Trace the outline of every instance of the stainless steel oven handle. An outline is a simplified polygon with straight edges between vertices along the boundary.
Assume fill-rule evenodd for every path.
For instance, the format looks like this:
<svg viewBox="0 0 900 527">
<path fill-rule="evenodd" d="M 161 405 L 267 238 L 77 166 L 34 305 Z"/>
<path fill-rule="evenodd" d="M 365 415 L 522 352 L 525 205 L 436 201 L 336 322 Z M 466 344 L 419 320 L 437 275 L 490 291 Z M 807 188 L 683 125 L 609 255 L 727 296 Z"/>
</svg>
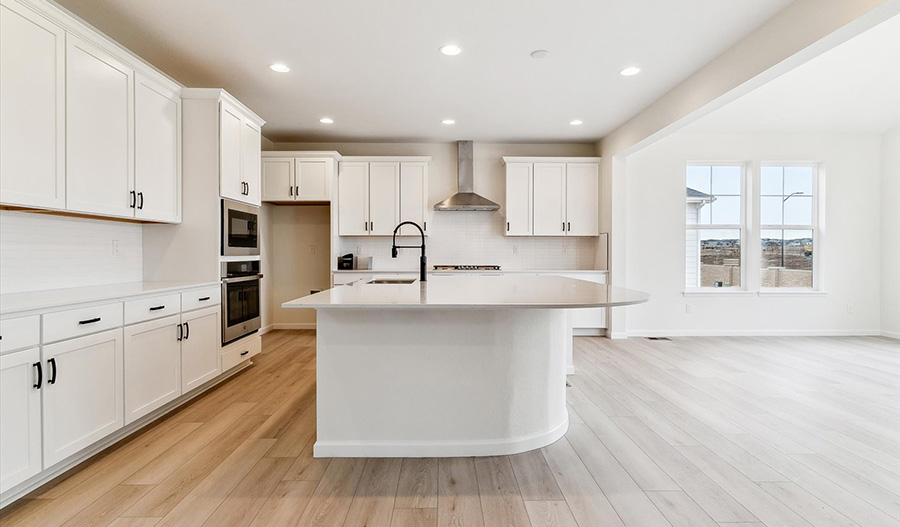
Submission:
<svg viewBox="0 0 900 527">
<path fill-rule="evenodd" d="M 222 283 L 234 283 L 251 281 L 256 280 L 263 278 L 263 274 L 257 274 L 257 275 L 229 278 L 222 278 Z"/>
</svg>

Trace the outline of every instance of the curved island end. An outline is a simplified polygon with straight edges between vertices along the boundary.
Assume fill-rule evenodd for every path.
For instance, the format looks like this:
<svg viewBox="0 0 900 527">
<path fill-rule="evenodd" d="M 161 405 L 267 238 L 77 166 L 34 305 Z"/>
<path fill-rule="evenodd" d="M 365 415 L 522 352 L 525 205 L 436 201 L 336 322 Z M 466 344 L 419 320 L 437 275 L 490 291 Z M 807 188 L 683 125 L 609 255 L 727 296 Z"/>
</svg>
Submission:
<svg viewBox="0 0 900 527">
<path fill-rule="evenodd" d="M 284 303 L 283 308 L 317 308 L 317 438 L 314 449 L 315 457 L 441 457 L 507 455 L 543 447 L 562 437 L 569 426 L 565 398 L 566 309 L 625 306 L 648 301 L 648 294 L 575 279 L 544 275 L 433 276 L 427 281 L 355 282 Z"/>
</svg>

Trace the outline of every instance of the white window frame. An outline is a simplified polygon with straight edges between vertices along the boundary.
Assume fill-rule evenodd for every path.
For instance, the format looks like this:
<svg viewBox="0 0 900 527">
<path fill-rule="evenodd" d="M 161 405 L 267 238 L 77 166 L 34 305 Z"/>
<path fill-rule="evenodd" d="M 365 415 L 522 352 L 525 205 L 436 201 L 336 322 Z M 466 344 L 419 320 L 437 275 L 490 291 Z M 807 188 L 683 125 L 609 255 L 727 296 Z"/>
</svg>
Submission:
<svg viewBox="0 0 900 527">
<path fill-rule="evenodd" d="M 685 282 L 684 295 L 707 295 L 711 294 L 718 295 L 724 295 L 747 294 L 747 267 L 748 257 L 747 244 L 749 237 L 749 230 L 747 225 L 748 215 L 748 198 L 751 194 L 749 171 L 749 163 L 745 161 L 702 161 L 692 160 L 685 163 L 683 171 L 685 189 L 687 181 L 687 169 L 692 166 L 736 166 L 741 168 L 741 213 L 740 224 L 688 224 L 685 216 L 685 237 L 689 230 L 739 230 L 741 238 L 740 273 L 741 286 L 719 287 L 688 287 Z M 687 271 L 686 264 L 688 254 L 684 254 L 681 262 L 685 265 L 682 279 L 686 278 Z"/>
<path fill-rule="evenodd" d="M 813 250 L 812 273 L 812 286 L 808 288 L 804 287 L 762 287 L 761 276 L 759 276 L 758 290 L 761 295 L 769 295 L 818 294 L 824 292 L 821 267 L 823 261 L 821 257 L 824 237 L 824 167 L 822 163 L 810 161 L 761 161 L 759 164 L 760 180 L 763 167 L 812 167 L 812 224 L 808 225 L 780 224 L 761 224 L 761 185 L 757 187 L 755 194 L 756 208 L 755 220 L 756 242 L 755 252 L 757 265 L 761 265 L 762 257 L 761 237 L 764 230 L 812 230 Z"/>
</svg>

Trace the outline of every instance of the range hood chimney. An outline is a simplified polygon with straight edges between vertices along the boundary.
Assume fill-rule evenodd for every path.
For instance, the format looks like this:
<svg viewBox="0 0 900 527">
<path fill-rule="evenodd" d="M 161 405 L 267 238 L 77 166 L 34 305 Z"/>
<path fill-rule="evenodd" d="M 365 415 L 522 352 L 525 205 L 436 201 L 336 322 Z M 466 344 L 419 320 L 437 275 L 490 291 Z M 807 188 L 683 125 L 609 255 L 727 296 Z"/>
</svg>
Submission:
<svg viewBox="0 0 900 527">
<path fill-rule="evenodd" d="M 458 141 L 458 192 L 433 206 L 435 211 L 494 211 L 500 208 L 498 204 L 479 195 L 474 192 L 473 147 L 473 141 Z"/>
</svg>

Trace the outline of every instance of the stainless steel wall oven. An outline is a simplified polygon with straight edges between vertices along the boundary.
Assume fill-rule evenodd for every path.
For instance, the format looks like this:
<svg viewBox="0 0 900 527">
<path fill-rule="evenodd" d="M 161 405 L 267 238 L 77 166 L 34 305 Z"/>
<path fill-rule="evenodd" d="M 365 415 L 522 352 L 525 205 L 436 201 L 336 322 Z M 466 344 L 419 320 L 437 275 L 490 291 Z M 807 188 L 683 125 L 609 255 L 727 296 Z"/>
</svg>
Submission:
<svg viewBox="0 0 900 527">
<path fill-rule="evenodd" d="M 260 272 L 260 262 L 256 260 L 249 260 L 222 262 L 222 299 L 223 303 L 222 316 L 222 340 L 223 345 L 257 331 L 261 327 L 260 304 L 260 281 L 263 276 Z"/>
</svg>

